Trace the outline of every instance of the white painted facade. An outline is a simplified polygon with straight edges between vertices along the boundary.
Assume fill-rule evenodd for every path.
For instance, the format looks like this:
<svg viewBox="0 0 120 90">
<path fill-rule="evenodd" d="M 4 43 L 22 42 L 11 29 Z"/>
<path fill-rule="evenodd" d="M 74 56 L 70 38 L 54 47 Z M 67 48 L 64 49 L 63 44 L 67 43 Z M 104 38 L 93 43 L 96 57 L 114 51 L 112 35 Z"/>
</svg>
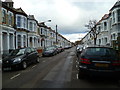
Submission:
<svg viewBox="0 0 120 90">
<path fill-rule="evenodd" d="M 44 26 L 40 26 L 37 21 L 37 20 L 34 19 L 33 15 L 28 16 L 21 8 L 17 9 L 14 11 L 13 9 L 9 10 L 3 7 L 1 8 L 0 6 L 0 54 L 5 54 L 9 53 L 9 50 L 14 49 L 28 47 L 41 48 L 39 47 L 46 48 L 44 47 L 55 45 L 56 43 L 56 32 L 50 28 L 50 30 L 46 25 Z M 68 40 L 61 36 L 57 36 L 58 37 L 59 45 L 60 46 L 62 45 L 64 47 L 71 44 Z M 5 18 L 8 16 L 8 19 Z M 14 13 L 15 12 L 17 13 Z"/>
<path fill-rule="evenodd" d="M 120 38 L 120 7 L 118 6 L 114 7 L 113 9 L 113 6 L 109 13 L 107 18 L 104 18 L 104 15 L 102 18 L 99 22 L 99 24 L 97 24 L 96 29 L 99 33 L 97 37 L 97 41 L 96 39 L 97 43 L 95 44 L 100 45 L 108 45 L 112 47 L 113 47 L 113 41 L 116 41 L 119 36 Z M 90 33 L 90 31 L 82 40 L 82 41 L 84 44 L 85 45 L 89 45 L 94 44 L 93 41 L 93 39 L 89 37 Z M 118 1 L 119 3 L 120 5 L 120 1 Z"/>
<path fill-rule="evenodd" d="M 2 15 L 1 19 L 2 17 L 1 21 L 2 19 L 1 25 L 2 23 L 1 28 L 1 51 L 2 55 L 4 52 L 5 54 L 9 53 L 10 48 L 11 49 L 15 49 L 15 47 L 14 42 L 15 44 L 14 38 L 15 40 L 14 36 L 15 30 L 12 26 L 13 22 L 12 24 L 13 20 L 12 22 L 13 18 L 12 20 L 13 14 L 13 12 L 9 11 L 2 7 L 1 9 Z M 6 16 L 8 16 L 8 19 L 6 19 Z"/>
</svg>

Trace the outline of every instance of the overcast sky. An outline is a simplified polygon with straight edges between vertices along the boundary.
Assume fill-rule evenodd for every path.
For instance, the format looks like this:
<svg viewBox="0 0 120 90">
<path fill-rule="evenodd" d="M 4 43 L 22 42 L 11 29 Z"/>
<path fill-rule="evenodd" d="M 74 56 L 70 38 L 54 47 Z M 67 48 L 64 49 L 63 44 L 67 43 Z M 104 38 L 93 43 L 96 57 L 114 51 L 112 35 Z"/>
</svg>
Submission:
<svg viewBox="0 0 120 90">
<path fill-rule="evenodd" d="M 87 28 L 83 27 L 88 23 L 88 21 L 93 19 L 97 20 L 97 21 L 101 19 L 101 18 L 104 14 L 108 14 L 110 10 L 117 0 L 13 0 L 14 4 L 14 7 L 17 8 L 21 7 L 28 15 L 34 15 L 37 21 L 41 22 L 42 21 L 53 20 L 45 25 L 51 26 L 54 30 L 57 23 L 58 27 L 58 32 L 64 36 L 69 40 L 73 42 L 76 40 L 78 40 L 85 35 L 85 31 L 88 31 Z"/>
</svg>

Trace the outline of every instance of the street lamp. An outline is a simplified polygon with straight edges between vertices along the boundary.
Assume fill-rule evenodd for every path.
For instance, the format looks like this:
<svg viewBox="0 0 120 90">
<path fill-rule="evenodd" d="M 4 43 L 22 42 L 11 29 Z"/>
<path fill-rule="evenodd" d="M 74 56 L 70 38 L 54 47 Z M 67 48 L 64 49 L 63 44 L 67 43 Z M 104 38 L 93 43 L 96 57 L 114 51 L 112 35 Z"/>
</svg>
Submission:
<svg viewBox="0 0 120 90">
<path fill-rule="evenodd" d="M 57 39 L 57 24 L 56 27 L 56 44 L 58 44 Z"/>
<path fill-rule="evenodd" d="M 47 22 L 51 22 L 51 20 L 49 20 L 41 22 L 41 24 L 43 24 Z"/>
</svg>

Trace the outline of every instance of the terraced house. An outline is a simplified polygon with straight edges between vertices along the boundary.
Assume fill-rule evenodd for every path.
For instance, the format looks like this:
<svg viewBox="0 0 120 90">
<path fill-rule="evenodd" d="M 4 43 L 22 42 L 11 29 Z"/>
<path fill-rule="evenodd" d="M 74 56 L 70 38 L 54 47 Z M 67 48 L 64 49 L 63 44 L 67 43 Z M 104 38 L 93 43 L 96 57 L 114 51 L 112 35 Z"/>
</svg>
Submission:
<svg viewBox="0 0 120 90">
<path fill-rule="evenodd" d="M 8 2 L 7 0 L 4 2 L 2 2 L 1 13 L 2 11 L 2 16 L 1 20 L 2 20 L 1 32 L 1 36 L 2 42 L 1 40 L 2 45 L 1 43 L 1 49 L 2 53 L 9 53 L 10 48 L 11 49 L 15 49 L 15 45 L 14 42 L 15 44 L 14 35 L 16 31 L 14 28 L 14 17 L 15 19 L 14 15 L 13 2 L 11 1 L 12 2 Z"/>
<path fill-rule="evenodd" d="M 118 0 L 114 5 L 109 11 L 109 14 L 105 14 L 98 22 L 95 26 L 96 29 L 99 34 L 97 36 L 96 44 L 99 45 L 108 45 L 116 49 L 116 50 L 120 50 L 120 1 Z M 82 39 L 82 43 L 85 45 L 95 44 L 94 43 L 94 37 L 91 36 L 92 31 L 91 31 Z"/>
<path fill-rule="evenodd" d="M 33 47 L 38 49 L 38 48 L 42 49 L 48 46 L 55 45 L 57 45 L 56 44 L 60 46 L 65 47 L 65 44 L 63 43 L 67 42 L 67 44 L 71 45 L 71 42 L 69 41 L 61 35 L 59 34 L 60 37 L 58 37 L 62 40 L 61 43 L 57 44 L 56 41 L 56 34 L 55 30 L 52 30 L 52 28 L 45 25 L 45 23 L 40 23 L 36 20 L 34 15 L 27 15 L 22 8 L 14 8 L 14 2 L 11 0 L 5 0 L 4 2 L 0 2 L 0 3 L 2 7 L 0 7 L 0 39 L 0 55 L 3 54 L 8 54 L 11 50 L 19 48 L 29 47 Z"/>
</svg>

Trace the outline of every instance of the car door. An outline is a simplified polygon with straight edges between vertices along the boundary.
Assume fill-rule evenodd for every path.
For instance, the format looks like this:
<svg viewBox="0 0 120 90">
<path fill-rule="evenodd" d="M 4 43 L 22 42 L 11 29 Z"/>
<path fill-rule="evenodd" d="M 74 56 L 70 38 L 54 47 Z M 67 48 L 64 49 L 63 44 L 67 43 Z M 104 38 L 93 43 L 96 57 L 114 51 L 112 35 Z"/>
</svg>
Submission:
<svg viewBox="0 0 120 90">
<path fill-rule="evenodd" d="M 27 63 L 31 63 L 32 59 L 32 55 L 31 50 L 32 49 L 28 48 L 26 50 L 26 55 L 27 61 L 26 59 Z"/>
<path fill-rule="evenodd" d="M 37 54 L 38 54 L 36 50 L 34 48 L 30 48 L 31 50 L 31 58 L 33 62 L 37 59 Z"/>
</svg>

